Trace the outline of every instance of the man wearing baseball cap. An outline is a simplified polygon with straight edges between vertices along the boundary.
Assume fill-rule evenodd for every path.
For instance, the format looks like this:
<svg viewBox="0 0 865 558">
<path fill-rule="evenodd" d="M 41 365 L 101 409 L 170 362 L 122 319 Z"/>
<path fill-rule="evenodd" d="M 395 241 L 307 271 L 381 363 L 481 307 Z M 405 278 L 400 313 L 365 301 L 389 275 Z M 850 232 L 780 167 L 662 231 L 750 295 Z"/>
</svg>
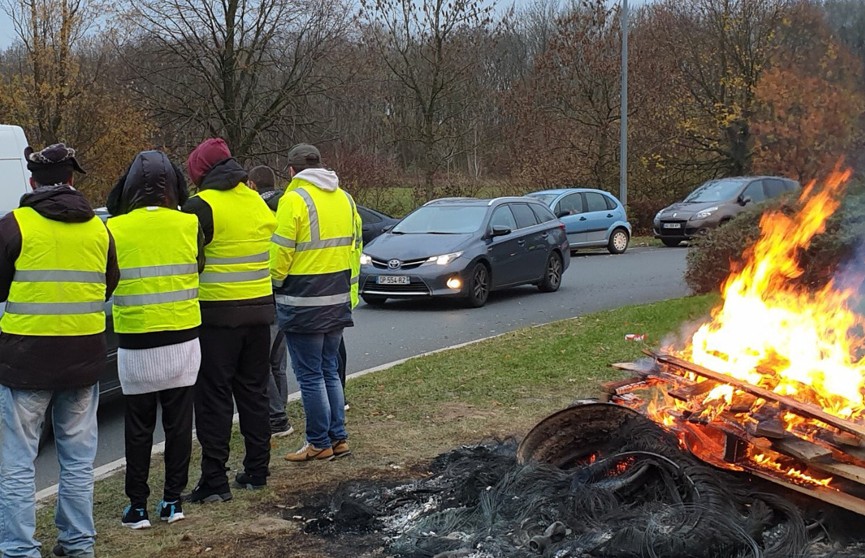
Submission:
<svg viewBox="0 0 865 558">
<path fill-rule="evenodd" d="M 120 279 L 113 239 L 84 196 L 73 188 L 74 172 L 83 173 L 74 150 L 61 143 L 36 151 L 29 147 L 25 151 L 33 192 L 21 197 L 20 207 L 0 219 L 0 301 L 6 301 L 5 312 L 0 320 L 0 556 L 40 557 L 40 543 L 35 540 L 35 461 L 46 411 L 51 406 L 51 417 L 60 465 L 60 473 L 55 522 L 59 532 L 55 555 L 94 557 L 95 528 L 93 518 L 93 464 L 97 448 L 98 379 L 106 368 L 105 305 Z"/>
</svg>

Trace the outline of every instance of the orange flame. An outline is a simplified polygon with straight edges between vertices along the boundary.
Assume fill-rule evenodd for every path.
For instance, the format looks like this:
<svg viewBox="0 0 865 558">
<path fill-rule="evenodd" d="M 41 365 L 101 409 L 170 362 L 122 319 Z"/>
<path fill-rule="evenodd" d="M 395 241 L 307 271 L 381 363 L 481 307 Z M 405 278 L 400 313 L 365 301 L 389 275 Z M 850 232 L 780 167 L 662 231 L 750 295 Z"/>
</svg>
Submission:
<svg viewBox="0 0 865 558">
<path fill-rule="evenodd" d="M 817 404 L 831 414 L 847 419 L 856 418 L 865 412 L 863 389 L 865 382 L 865 357 L 855 360 L 855 349 L 861 347 L 865 320 L 849 308 L 854 289 L 840 287 L 833 282 L 813 293 L 791 281 L 801 275 L 798 258 L 801 251 L 809 246 L 814 236 L 824 230 L 826 220 L 840 206 L 840 198 L 851 171 L 835 171 L 819 192 L 814 181 L 804 188 L 800 197 L 801 208 L 794 216 L 778 211 L 766 212 L 760 221 L 761 237 L 749 252 L 742 268 L 731 274 L 722 288 L 723 303 L 712 312 L 712 319 L 694 334 L 690 346 L 679 352 L 683 357 L 711 369 L 771 390 Z"/>
<path fill-rule="evenodd" d="M 785 467 L 776 461 L 762 454 L 751 456 L 751 461 L 764 468 L 780 472 L 789 477 L 802 482 L 828 487 L 833 478 L 816 478 L 794 467 Z"/>
</svg>

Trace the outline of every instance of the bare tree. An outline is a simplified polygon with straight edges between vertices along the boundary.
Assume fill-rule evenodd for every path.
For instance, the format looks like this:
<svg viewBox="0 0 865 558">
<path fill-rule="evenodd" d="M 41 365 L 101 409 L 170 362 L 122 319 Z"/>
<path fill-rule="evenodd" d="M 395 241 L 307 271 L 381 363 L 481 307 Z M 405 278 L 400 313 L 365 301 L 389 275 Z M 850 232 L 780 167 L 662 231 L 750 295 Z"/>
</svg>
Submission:
<svg viewBox="0 0 865 558">
<path fill-rule="evenodd" d="M 304 104 L 309 95 L 319 92 L 326 86 L 325 76 L 316 66 L 344 36 L 351 20 L 348 8 L 339 0 L 145 0 L 131 4 L 130 16 L 137 28 L 134 38 L 127 46 L 129 63 L 134 72 L 133 87 L 146 101 L 148 108 L 170 132 L 178 148 L 187 147 L 209 133 L 223 135 L 236 155 L 241 158 L 273 152 L 286 147 L 273 145 L 277 137 L 290 144 L 294 140 L 283 136 L 296 134 L 311 117 Z M 271 131 L 268 143 L 261 138 Z"/>
<path fill-rule="evenodd" d="M 455 156 L 455 140 L 469 131 L 463 120 L 468 103 L 475 101 L 468 94 L 470 85 L 478 70 L 477 46 L 488 39 L 492 8 L 482 4 L 479 0 L 361 0 L 362 16 L 370 27 L 370 37 L 398 86 L 399 103 L 394 103 L 393 119 L 398 119 L 401 131 L 409 142 L 420 146 L 419 162 L 423 172 L 425 197 L 434 197 L 434 180 L 436 172 Z"/>
</svg>

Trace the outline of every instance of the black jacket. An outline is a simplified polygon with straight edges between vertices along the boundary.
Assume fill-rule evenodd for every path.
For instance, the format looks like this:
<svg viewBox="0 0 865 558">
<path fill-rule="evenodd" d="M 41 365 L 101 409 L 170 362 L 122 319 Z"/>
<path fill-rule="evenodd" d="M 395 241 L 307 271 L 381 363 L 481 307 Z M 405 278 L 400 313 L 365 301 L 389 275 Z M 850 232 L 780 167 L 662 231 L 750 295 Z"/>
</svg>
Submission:
<svg viewBox="0 0 865 558">
<path fill-rule="evenodd" d="M 185 178 L 179 168 L 171 162 L 165 154 L 159 151 L 146 151 L 138 154 L 127 171 L 118 181 L 108 196 L 107 207 L 112 216 L 122 215 L 143 207 L 151 206 L 177 208 L 189 199 Z M 198 338 L 198 327 L 180 331 L 165 331 L 135 334 L 118 334 L 118 347 L 128 349 L 143 349 L 177 344 Z M 204 254 L 204 233 L 199 225 L 198 252 L 198 266 L 199 274 L 203 271 L 205 263 Z"/>
<path fill-rule="evenodd" d="M 273 296 L 269 296 L 246 300 L 226 301 L 201 301 L 202 325 L 218 327 L 243 327 L 255 325 L 271 324 L 274 320 L 275 308 Z M 203 177 L 200 189 L 230 190 L 248 179 L 247 173 L 235 159 L 231 158 L 220 162 Z M 198 196 L 193 196 L 183 206 L 183 211 L 197 215 L 202 228 L 205 246 L 213 241 L 214 227 L 213 208 Z"/>
<path fill-rule="evenodd" d="M 56 390 L 86 387 L 94 384 L 105 371 L 107 346 L 104 334 L 77 336 L 42 337 L 0 333 L 0 384 L 16 389 L 47 389 Z M 31 207 L 44 217 L 61 222 L 86 222 L 95 214 L 82 194 L 65 186 L 51 186 L 41 188 L 22 197 L 20 207 Z M 22 240 L 20 228 L 12 213 L 0 219 L 0 301 L 7 300 L 15 271 L 15 264 L 21 252 Z M 106 264 L 106 300 L 111 296 L 120 278 L 114 243 L 109 232 L 109 247 Z"/>
</svg>

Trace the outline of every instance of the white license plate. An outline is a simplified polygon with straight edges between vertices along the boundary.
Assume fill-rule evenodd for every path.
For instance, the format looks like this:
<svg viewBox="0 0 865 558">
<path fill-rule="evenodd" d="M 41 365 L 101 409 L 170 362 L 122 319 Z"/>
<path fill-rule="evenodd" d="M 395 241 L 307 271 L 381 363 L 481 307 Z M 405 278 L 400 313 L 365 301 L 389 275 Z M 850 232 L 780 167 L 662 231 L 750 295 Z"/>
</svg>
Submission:
<svg viewBox="0 0 865 558">
<path fill-rule="evenodd" d="M 663 223 L 663 228 L 675 229 L 679 229 L 682 227 L 681 223 Z"/>
<path fill-rule="evenodd" d="M 377 276 L 376 282 L 377 284 L 400 285 L 406 285 L 410 284 L 410 276 Z"/>
</svg>

